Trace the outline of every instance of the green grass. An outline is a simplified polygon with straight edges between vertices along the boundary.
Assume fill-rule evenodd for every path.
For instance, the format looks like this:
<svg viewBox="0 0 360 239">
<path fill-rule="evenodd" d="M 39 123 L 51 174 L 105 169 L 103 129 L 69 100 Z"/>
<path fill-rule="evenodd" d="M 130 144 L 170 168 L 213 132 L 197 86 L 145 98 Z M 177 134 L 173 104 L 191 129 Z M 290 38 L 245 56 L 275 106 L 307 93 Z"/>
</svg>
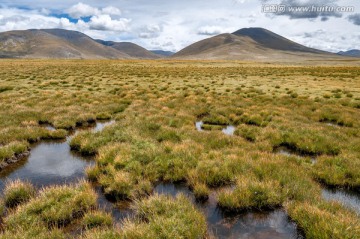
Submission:
<svg viewBox="0 0 360 239">
<path fill-rule="evenodd" d="M 29 148 L 29 144 L 26 142 L 20 142 L 14 141 L 9 144 L 2 147 L 0 147 L 0 162 L 5 161 L 3 160 L 9 159 L 14 156 L 16 156 L 22 153 L 27 151 Z"/>
<path fill-rule="evenodd" d="M 206 221 L 204 217 L 192 204 L 184 195 L 178 195 L 175 199 L 165 196 L 155 195 L 141 201 L 137 201 L 133 206 L 136 216 L 135 220 L 128 220 L 124 222 L 123 229 L 121 233 L 125 238 L 145 238 L 143 239 L 150 238 L 204 238 L 206 234 Z"/>
<path fill-rule="evenodd" d="M 226 190 L 220 193 L 218 203 L 220 207 L 228 211 L 240 211 L 254 209 L 260 210 L 265 209 L 270 209 L 278 207 L 282 205 L 283 198 L 281 189 L 279 181 L 270 180 L 260 181 L 250 177 L 245 178 L 243 177 L 237 180 L 236 186 L 234 190 Z"/>
<path fill-rule="evenodd" d="M 240 136 L 247 140 L 251 142 L 255 142 L 256 140 L 256 139 L 260 133 L 260 130 L 258 128 L 249 126 L 241 126 L 236 129 L 234 133 L 235 135 Z"/>
<path fill-rule="evenodd" d="M 35 190 L 33 186 L 29 183 L 18 180 L 16 180 L 7 183 L 4 190 L 4 195 L 3 199 L 4 203 L 4 206 L 8 208 L 12 208 L 16 207 L 21 204 L 28 202 L 35 194 Z"/>
<path fill-rule="evenodd" d="M 324 209 L 321 197 L 321 184 L 358 190 L 359 186 L 360 131 L 358 121 L 360 114 L 359 68 L 350 66 L 291 66 L 250 63 L 246 62 L 158 61 L 79 61 L 5 60 L 0 62 L 0 85 L 9 88 L 0 93 L 0 159 L 4 160 L 27 151 L 32 143 L 44 139 L 63 139 L 69 134 L 68 130 L 78 126 L 89 126 L 94 120 L 112 119 L 117 122 L 100 132 L 81 131 L 71 139 L 71 148 L 83 154 L 94 155 L 95 165 L 85 171 L 89 180 L 98 184 L 108 196 L 120 202 L 131 203 L 146 200 L 152 195 L 154 186 L 164 182 L 179 182 L 187 184 L 198 200 L 203 200 L 226 187 L 227 191 L 221 193 L 218 203 L 230 211 L 253 210 L 271 208 L 279 206 L 298 205 L 302 212 L 288 214 L 304 228 L 311 228 L 312 224 L 318 222 L 316 230 L 319 236 L 322 229 L 328 238 L 341 236 L 344 215 L 351 211 L 343 208 Z M 87 230 L 82 217 L 98 210 L 89 205 L 84 211 L 72 200 L 83 197 L 80 204 L 93 205 L 93 193 L 83 193 L 78 186 L 73 185 L 62 189 L 53 189 L 51 196 L 42 192 L 14 210 L 6 208 L 4 237 L 46 238 L 71 237 L 71 230 L 83 230 L 83 238 L 122 238 L 124 231 L 114 226 L 105 229 L 101 225 L 106 219 L 92 215 L 95 227 Z M 189 207 L 179 207 L 184 213 L 153 215 L 147 212 L 145 221 L 140 216 L 126 223 L 127 235 L 139 238 L 144 233 L 155 238 L 161 236 L 179 238 L 172 232 L 185 233 L 177 224 L 192 234 L 181 238 L 190 238 L 196 234 L 204 238 L 204 233 L 195 233 L 194 225 L 202 225 L 200 217 L 190 218 Z M 273 150 L 280 146 L 288 147 L 296 156 L 279 155 Z M 227 136 L 220 131 L 226 125 L 235 125 L 237 130 L 234 136 Z M 194 126 L 196 121 L 203 121 L 206 132 L 198 132 Z M 316 210 L 324 211 L 326 220 L 313 216 Z M 358 219 L 349 215 L 346 222 L 352 226 Z M 48 131 L 41 123 L 45 123 L 56 127 L 56 131 Z M 172 199 L 158 197 L 165 205 L 173 203 Z M 17 229 L 11 229 L 10 218 L 16 218 L 13 222 Z M 310 163 L 312 156 L 316 158 L 317 164 Z M 28 209 L 29 205 L 37 211 L 30 213 Z"/>
<path fill-rule="evenodd" d="M 93 211 L 89 212 L 84 215 L 83 222 L 84 227 L 88 230 L 96 228 L 110 228 L 113 224 L 113 220 L 111 215 L 100 211 Z"/>
<path fill-rule="evenodd" d="M 96 207 L 96 194 L 93 190 L 90 184 L 84 182 L 74 186 L 54 186 L 42 189 L 37 196 L 26 200 L 28 202 L 24 202 L 14 211 L 10 211 L 10 214 L 5 217 L 4 222 L 4 232 L 0 238 L 67 238 L 67 235 L 64 233 L 63 228 L 70 224 L 77 223 L 77 219 L 81 218 L 89 211 Z"/>
<path fill-rule="evenodd" d="M 351 239 L 360 237 L 360 226 L 358 217 L 354 214 L 346 210 L 336 202 L 328 203 L 323 202 L 317 205 L 313 205 L 305 202 L 306 203 L 291 203 L 287 206 L 287 210 L 291 218 L 296 221 L 305 234 L 306 238 L 313 239 Z"/>
</svg>

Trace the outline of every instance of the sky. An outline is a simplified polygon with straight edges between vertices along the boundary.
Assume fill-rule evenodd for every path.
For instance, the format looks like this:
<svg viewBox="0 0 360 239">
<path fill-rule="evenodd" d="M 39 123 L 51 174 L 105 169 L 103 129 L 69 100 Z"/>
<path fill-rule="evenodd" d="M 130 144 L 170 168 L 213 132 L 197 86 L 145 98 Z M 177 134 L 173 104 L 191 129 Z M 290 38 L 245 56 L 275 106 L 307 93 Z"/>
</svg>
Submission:
<svg viewBox="0 0 360 239">
<path fill-rule="evenodd" d="M 15 30 L 58 28 L 80 31 L 96 39 L 133 42 L 151 50 L 158 50 L 177 51 L 197 41 L 223 33 L 230 33 L 242 28 L 253 27 L 261 27 L 267 29 L 306 46 L 333 52 L 360 48 L 360 0 L 354 0 L 230 0 L 104 0 L 100 1 L 56 0 L 0 0 L 0 32 Z M 313 7 L 311 11 L 301 10 L 295 11 L 291 7 Z M 333 7 L 337 10 L 331 11 L 314 7 Z M 349 7 L 353 9 L 347 10 L 337 7 Z"/>
</svg>

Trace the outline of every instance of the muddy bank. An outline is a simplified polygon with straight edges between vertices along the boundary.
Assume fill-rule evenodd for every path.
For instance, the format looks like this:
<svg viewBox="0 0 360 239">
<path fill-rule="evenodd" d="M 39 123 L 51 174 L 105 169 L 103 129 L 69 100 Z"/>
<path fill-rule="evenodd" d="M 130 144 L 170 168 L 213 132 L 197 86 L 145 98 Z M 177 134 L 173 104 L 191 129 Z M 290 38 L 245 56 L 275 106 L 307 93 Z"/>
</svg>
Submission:
<svg viewBox="0 0 360 239">
<path fill-rule="evenodd" d="M 30 149 L 28 149 L 28 150 L 22 153 L 13 155 L 11 158 L 4 159 L 0 164 L 0 172 L 2 171 L 10 165 L 18 162 L 26 158 L 30 155 Z"/>
</svg>

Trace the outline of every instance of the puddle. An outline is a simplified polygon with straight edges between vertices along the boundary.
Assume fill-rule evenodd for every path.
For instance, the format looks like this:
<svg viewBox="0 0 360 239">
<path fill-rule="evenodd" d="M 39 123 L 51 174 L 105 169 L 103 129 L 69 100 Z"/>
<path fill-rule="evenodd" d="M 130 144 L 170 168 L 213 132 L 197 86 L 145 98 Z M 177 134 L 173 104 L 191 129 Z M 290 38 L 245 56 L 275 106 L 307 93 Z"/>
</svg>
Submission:
<svg viewBox="0 0 360 239">
<path fill-rule="evenodd" d="M 216 192 L 211 193 L 208 201 L 203 203 L 196 202 L 192 192 L 188 189 L 186 185 L 176 185 L 169 183 L 161 184 L 155 187 L 154 192 L 160 194 L 165 194 L 173 196 L 177 195 L 178 193 L 182 193 L 188 196 L 205 215 L 207 219 L 209 233 L 211 237 L 220 238 L 248 239 L 252 238 L 263 239 L 267 238 L 278 239 L 303 239 L 304 237 L 298 232 L 296 224 L 294 222 L 290 221 L 285 211 L 281 209 L 268 212 L 250 212 L 239 214 L 230 214 L 222 212 L 217 206 Z"/>
<path fill-rule="evenodd" d="M 222 129 L 222 132 L 227 135 L 231 135 L 230 136 L 234 135 L 234 133 L 236 129 L 234 126 L 230 125 Z M 204 129 L 202 128 L 204 124 L 202 121 L 199 121 L 195 123 L 195 124 L 197 131 L 204 131 Z"/>
<path fill-rule="evenodd" d="M 97 122 L 95 126 L 92 130 L 94 132 L 98 132 L 102 131 L 105 127 L 112 125 L 115 123 L 115 120 L 110 120 L 112 121 L 101 121 Z"/>
<path fill-rule="evenodd" d="M 195 126 L 196 124 L 196 129 L 199 131 L 203 131 L 202 127 L 204 123 L 201 121 L 197 122 L 196 122 Z"/>
<path fill-rule="evenodd" d="M 120 222 L 127 218 L 131 217 L 133 215 L 133 211 L 131 210 L 129 206 L 129 202 L 123 202 L 116 204 L 113 202 L 107 199 L 103 193 L 100 186 L 95 186 L 94 184 L 95 192 L 97 193 L 98 197 L 98 204 L 99 208 L 111 214 L 115 222 Z"/>
<path fill-rule="evenodd" d="M 274 151 L 275 153 L 289 157 L 305 158 L 303 159 L 307 158 L 303 155 L 297 154 L 299 153 L 294 152 L 286 147 L 282 146 L 275 148 Z M 317 160 L 315 157 L 311 157 L 310 159 L 312 164 L 316 164 Z"/>
<path fill-rule="evenodd" d="M 43 141 L 34 145 L 30 152 L 30 156 L 26 159 L 16 164 L 6 168 L 0 173 L 0 190 L 3 190 L 7 180 L 12 180 L 19 179 L 31 182 L 33 184 L 37 187 L 48 186 L 54 184 L 64 184 L 74 182 L 84 177 L 85 173 L 85 168 L 94 163 L 88 158 L 84 158 L 71 151 L 67 140 L 61 141 Z"/>
<path fill-rule="evenodd" d="M 355 192 L 347 191 L 349 190 L 337 189 L 323 189 L 322 191 L 322 195 L 325 200 L 332 201 L 337 201 L 343 205 L 343 206 L 348 208 L 352 210 L 357 213 L 360 217 L 360 194 Z"/>
<path fill-rule="evenodd" d="M 335 128 L 339 128 L 339 125 L 335 123 L 333 123 L 329 122 L 325 124 L 328 126 L 330 126 Z"/>
<path fill-rule="evenodd" d="M 95 163 L 91 157 L 85 157 L 71 151 L 69 144 L 72 137 L 81 131 L 87 130 L 91 130 L 94 132 L 98 132 L 102 130 L 107 126 L 116 122 L 114 121 L 102 122 L 98 122 L 91 127 L 82 127 L 73 132 L 72 136 L 68 136 L 66 140 L 54 141 L 42 141 L 31 146 L 31 149 L 29 157 L 16 163 L 10 165 L 0 172 L 0 191 L 2 192 L 8 180 L 20 179 L 32 183 L 35 187 L 39 188 L 52 185 L 61 185 L 75 183 L 84 178 L 85 178 L 85 169 Z M 107 211 L 112 213 L 113 217 L 120 220 L 131 214 L 129 209 L 120 210 L 118 206 L 113 204 L 105 198 L 99 187 L 95 187 L 96 193 L 97 191 L 99 207 L 103 208 Z M 49 130 L 55 129 L 51 125 L 43 127 L 49 127 Z"/>
<path fill-rule="evenodd" d="M 42 127 L 50 131 L 55 131 L 56 130 L 52 125 L 48 124 L 44 124 L 43 126 L 42 124 Z"/>
<path fill-rule="evenodd" d="M 236 128 L 235 127 L 230 125 L 231 126 L 227 126 L 224 130 L 223 128 L 222 132 L 227 135 L 232 135 L 230 136 L 234 135 L 235 130 Z"/>
</svg>

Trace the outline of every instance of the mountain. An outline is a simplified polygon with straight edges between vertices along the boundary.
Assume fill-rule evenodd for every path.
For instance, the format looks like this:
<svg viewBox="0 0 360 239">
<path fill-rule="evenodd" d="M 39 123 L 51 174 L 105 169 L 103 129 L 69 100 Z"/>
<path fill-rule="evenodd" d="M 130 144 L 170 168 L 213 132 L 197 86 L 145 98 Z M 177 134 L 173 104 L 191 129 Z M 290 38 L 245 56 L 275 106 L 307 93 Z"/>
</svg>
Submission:
<svg viewBox="0 0 360 239">
<path fill-rule="evenodd" d="M 341 51 L 336 54 L 343 56 L 356 57 L 360 57 L 360 50 L 354 49 L 353 50 L 345 51 L 346 52 L 342 51 Z"/>
<path fill-rule="evenodd" d="M 58 29 L 44 29 L 40 30 L 35 30 L 13 31 L 0 33 L 0 57 L 5 58 L 57 58 L 80 59 L 127 59 L 132 57 L 127 54 L 110 47 L 102 45 L 86 35 L 80 32 Z"/>
<path fill-rule="evenodd" d="M 335 54 L 318 50 L 301 45 L 272 32 L 262 28 L 243 28 L 231 34 L 223 34 L 206 39 L 195 43 L 185 48 L 172 56 L 173 58 L 190 59 L 214 59 L 237 60 L 275 61 L 282 61 L 302 59 L 312 58 L 316 59 L 333 58 L 339 57 Z"/>
<path fill-rule="evenodd" d="M 111 47 L 127 54 L 132 57 L 136 58 L 145 59 L 157 59 L 162 57 L 140 46 L 130 42 L 115 42 L 111 41 L 95 40 L 99 43 L 103 44 L 103 45 Z"/>
<path fill-rule="evenodd" d="M 261 46 L 267 48 L 276 50 L 289 51 L 298 52 L 321 53 L 325 52 L 318 50 L 307 47 L 294 42 L 281 36 L 266 29 L 260 28 L 243 28 L 233 33 L 234 35 L 242 37 L 249 37 Z"/>
<path fill-rule="evenodd" d="M 175 54 L 175 52 L 168 51 L 158 50 L 151 50 L 151 52 L 153 52 L 155 54 L 167 57 L 171 56 Z"/>
</svg>

